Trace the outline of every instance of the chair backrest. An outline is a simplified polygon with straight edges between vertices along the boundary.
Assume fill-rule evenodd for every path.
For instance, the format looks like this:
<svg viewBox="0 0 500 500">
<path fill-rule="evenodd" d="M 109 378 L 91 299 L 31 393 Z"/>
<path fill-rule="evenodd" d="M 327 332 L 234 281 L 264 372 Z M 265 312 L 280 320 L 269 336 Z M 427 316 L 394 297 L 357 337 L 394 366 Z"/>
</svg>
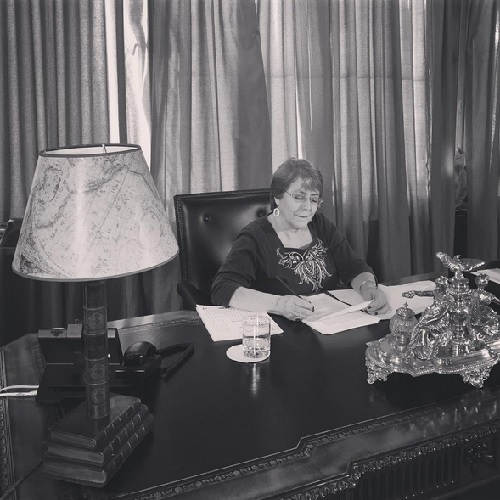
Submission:
<svg viewBox="0 0 500 500">
<path fill-rule="evenodd" d="M 235 238 L 243 227 L 259 217 L 267 215 L 270 210 L 270 189 L 265 189 L 246 190 L 192 194 L 179 194 L 174 196 L 174 201 L 182 280 L 190 282 L 206 295 L 210 296 L 211 283 L 214 277 L 230 249 Z"/>
<path fill-rule="evenodd" d="M 9 219 L 8 221 L 0 224 L 0 247 L 15 249 L 20 235 L 20 231 L 22 224 L 23 219 Z"/>
</svg>

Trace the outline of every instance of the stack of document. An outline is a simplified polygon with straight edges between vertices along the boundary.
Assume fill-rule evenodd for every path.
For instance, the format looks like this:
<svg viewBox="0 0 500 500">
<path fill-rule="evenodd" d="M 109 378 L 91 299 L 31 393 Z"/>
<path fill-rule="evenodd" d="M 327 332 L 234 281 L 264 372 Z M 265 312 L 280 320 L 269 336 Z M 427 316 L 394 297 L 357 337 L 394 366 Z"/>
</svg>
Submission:
<svg viewBox="0 0 500 500">
<path fill-rule="evenodd" d="M 422 281 L 408 284 L 392 286 L 379 285 L 379 287 L 386 295 L 391 309 L 387 313 L 376 315 L 371 315 L 362 311 L 371 303 L 365 301 L 358 293 L 351 289 L 339 290 L 333 290 L 329 293 L 335 296 L 336 300 L 327 294 L 321 294 L 309 297 L 315 307 L 315 313 L 304 320 L 306 324 L 323 334 L 331 334 L 379 322 L 380 320 L 389 319 L 395 314 L 397 309 L 406 304 L 417 314 L 422 312 L 433 303 L 433 297 L 425 297 L 415 296 L 410 299 L 402 296 L 403 292 L 415 290 L 420 291 L 434 290 L 436 284 L 431 281 Z"/>
<path fill-rule="evenodd" d="M 414 290 L 421 291 L 434 290 L 436 284 L 431 281 L 421 281 L 414 283 L 392 286 L 379 285 L 380 289 L 386 294 L 390 307 L 389 312 L 379 315 L 371 315 L 363 311 L 369 306 L 370 301 L 365 301 L 358 293 L 351 289 L 332 290 L 329 295 L 324 293 L 306 297 L 314 304 L 314 312 L 302 321 L 322 334 L 332 334 L 376 323 L 383 319 L 390 319 L 405 302 L 417 315 L 433 303 L 433 297 L 423 297 L 415 296 L 410 299 L 402 296 L 402 292 Z M 214 341 L 231 340 L 237 340 L 242 338 L 242 321 L 246 317 L 257 313 L 228 307 L 216 306 L 203 306 L 197 305 L 196 309 L 209 333 Z M 269 317 L 271 321 L 271 334 L 281 333 L 283 331 L 267 313 L 258 313 Z"/>
<path fill-rule="evenodd" d="M 238 340 L 242 340 L 242 323 L 245 317 L 252 316 L 257 314 L 268 317 L 271 323 L 271 334 L 284 332 L 271 317 L 266 313 L 259 313 L 236 309 L 235 308 L 219 306 L 205 306 L 197 305 L 196 309 L 206 328 L 214 341 Z"/>
</svg>

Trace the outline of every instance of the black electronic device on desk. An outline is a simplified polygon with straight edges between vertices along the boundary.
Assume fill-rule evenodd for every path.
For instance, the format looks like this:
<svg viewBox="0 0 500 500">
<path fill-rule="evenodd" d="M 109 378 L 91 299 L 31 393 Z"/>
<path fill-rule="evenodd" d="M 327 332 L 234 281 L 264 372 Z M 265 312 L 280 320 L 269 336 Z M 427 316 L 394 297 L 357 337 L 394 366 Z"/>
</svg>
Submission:
<svg viewBox="0 0 500 500">
<path fill-rule="evenodd" d="M 188 359 L 194 354 L 194 345 L 191 343 L 184 343 L 172 345 L 158 349 L 151 343 L 147 341 L 139 341 L 130 345 L 126 350 L 123 357 L 123 365 L 116 368 L 115 372 L 116 378 L 125 378 L 128 376 L 136 374 L 142 374 L 145 378 L 159 370 L 161 378 L 165 379 L 171 375 Z M 180 354 L 175 358 L 171 359 L 171 355 Z"/>
<path fill-rule="evenodd" d="M 154 374 L 158 374 L 164 379 L 173 374 L 194 352 L 193 344 L 177 344 L 158 349 L 152 343 L 145 341 L 139 341 L 130 345 L 123 355 L 118 329 L 110 328 L 108 332 L 108 351 L 109 387 L 111 392 L 123 395 L 141 397 L 147 380 Z M 37 393 L 36 402 L 46 404 L 60 403 L 66 399 L 80 400 L 85 398 L 86 393 L 84 377 L 85 371 L 82 350 L 82 324 L 70 324 L 67 329 L 57 328 L 39 331 L 38 338 L 45 360 L 46 366 Z"/>
<path fill-rule="evenodd" d="M 42 350 L 46 364 L 72 364 L 76 361 L 83 355 L 82 324 L 77 322 L 76 324 L 69 324 L 67 328 L 61 328 L 43 329 L 39 330 L 37 338 Z M 108 351 L 109 363 L 114 364 L 122 364 L 123 358 L 121 347 L 120 339 L 116 328 L 108 329 Z"/>
<path fill-rule="evenodd" d="M 36 402 L 46 404 L 60 403 L 66 399 L 80 400 L 85 398 L 86 393 L 84 377 L 84 368 L 82 330 L 82 324 L 70 324 L 67 329 L 59 328 L 38 331 L 38 339 L 46 364 L 44 372 L 37 393 Z M 117 394 L 128 395 L 140 397 L 146 376 L 154 369 L 151 358 L 145 366 L 137 366 L 132 370 L 125 370 L 118 329 L 108 329 L 108 355 L 109 383 L 110 391 Z M 157 369 L 160 364 L 160 356 L 156 356 Z"/>
</svg>

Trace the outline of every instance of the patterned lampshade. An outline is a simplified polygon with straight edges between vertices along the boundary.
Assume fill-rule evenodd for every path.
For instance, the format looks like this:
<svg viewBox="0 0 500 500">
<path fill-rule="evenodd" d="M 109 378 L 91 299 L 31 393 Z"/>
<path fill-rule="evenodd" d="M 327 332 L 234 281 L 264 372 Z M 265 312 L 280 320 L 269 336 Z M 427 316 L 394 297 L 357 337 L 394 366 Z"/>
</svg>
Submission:
<svg viewBox="0 0 500 500">
<path fill-rule="evenodd" d="M 87 281 L 118 277 L 154 268 L 172 259 L 178 252 L 177 242 L 171 230 L 164 207 L 140 148 L 136 145 L 109 144 L 105 145 L 89 145 L 50 150 L 40 153 L 13 263 L 13 270 L 22 276 L 49 281 Z"/>
</svg>

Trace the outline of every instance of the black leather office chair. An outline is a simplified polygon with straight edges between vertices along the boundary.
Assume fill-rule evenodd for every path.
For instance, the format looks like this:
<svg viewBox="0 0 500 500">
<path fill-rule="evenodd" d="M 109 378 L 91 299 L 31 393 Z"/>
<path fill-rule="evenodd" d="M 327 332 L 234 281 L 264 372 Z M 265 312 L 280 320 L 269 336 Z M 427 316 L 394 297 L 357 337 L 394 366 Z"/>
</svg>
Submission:
<svg viewBox="0 0 500 500">
<path fill-rule="evenodd" d="M 229 251 L 235 238 L 242 228 L 255 219 L 268 214 L 270 210 L 270 189 L 265 189 L 246 190 L 192 194 L 179 194 L 174 196 L 174 200 L 181 271 L 181 281 L 176 287 L 183 301 L 183 309 L 195 310 L 196 304 L 211 305 L 210 296 L 212 281 L 215 275 Z"/>
</svg>

